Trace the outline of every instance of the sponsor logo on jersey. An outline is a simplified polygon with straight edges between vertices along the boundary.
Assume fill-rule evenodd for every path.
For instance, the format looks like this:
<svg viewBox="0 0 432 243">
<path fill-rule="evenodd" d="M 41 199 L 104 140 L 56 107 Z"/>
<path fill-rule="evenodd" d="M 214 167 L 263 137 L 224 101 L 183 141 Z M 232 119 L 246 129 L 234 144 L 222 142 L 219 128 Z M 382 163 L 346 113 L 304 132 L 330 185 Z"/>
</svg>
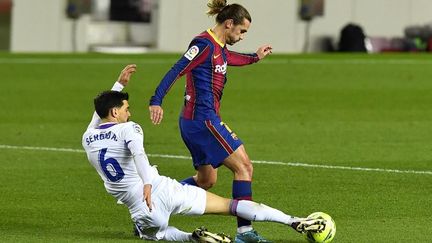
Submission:
<svg viewBox="0 0 432 243">
<path fill-rule="evenodd" d="M 184 55 L 187 59 L 191 61 L 193 59 L 194 59 L 199 52 L 199 48 L 197 46 L 193 46 L 189 48 L 189 49 Z"/>
<path fill-rule="evenodd" d="M 219 55 L 213 55 L 214 60 L 215 59 L 218 58 L 221 54 L 217 54 Z"/>
<path fill-rule="evenodd" d="M 216 65 L 215 68 L 215 73 L 218 73 L 225 74 L 227 70 L 227 62 L 223 62 L 225 63 L 222 65 Z"/>
</svg>

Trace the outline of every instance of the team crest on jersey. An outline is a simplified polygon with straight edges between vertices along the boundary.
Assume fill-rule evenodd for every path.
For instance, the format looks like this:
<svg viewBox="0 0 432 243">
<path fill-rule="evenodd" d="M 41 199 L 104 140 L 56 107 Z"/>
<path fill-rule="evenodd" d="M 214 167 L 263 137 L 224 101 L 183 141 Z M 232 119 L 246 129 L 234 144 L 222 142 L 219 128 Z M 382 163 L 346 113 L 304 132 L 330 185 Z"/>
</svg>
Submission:
<svg viewBox="0 0 432 243">
<path fill-rule="evenodd" d="M 143 132 L 141 128 L 138 124 L 133 124 L 133 127 L 135 131 L 136 132 L 142 135 L 143 135 Z"/>
<path fill-rule="evenodd" d="M 184 55 L 187 59 L 191 61 L 199 52 L 199 48 L 198 47 L 194 45 L 195 46 L 190 47 L 189 49 Z"/>
</svg>

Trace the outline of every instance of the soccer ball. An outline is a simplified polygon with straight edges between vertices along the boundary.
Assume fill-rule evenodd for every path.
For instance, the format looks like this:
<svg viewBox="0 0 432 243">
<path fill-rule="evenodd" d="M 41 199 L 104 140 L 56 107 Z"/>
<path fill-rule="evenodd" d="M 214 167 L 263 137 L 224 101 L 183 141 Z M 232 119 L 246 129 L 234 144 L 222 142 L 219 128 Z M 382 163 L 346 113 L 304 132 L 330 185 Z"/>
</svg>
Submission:
<svg viewBox="0 0 432 243">
<path fill-rule="evenodd" d="M 328 214 L 321 212 L 316 212 L 311 214 L 306 218 L 323 219 L 327 222 L 326 223 L 324 230 L 320 233 L 316 233 L 308 231 L 305 235 L 305 237 L 309 242 L 314 243 L 328 243 L 332 241 L 336 233 L 336 225 L 333 219 Z"/>
</svg>

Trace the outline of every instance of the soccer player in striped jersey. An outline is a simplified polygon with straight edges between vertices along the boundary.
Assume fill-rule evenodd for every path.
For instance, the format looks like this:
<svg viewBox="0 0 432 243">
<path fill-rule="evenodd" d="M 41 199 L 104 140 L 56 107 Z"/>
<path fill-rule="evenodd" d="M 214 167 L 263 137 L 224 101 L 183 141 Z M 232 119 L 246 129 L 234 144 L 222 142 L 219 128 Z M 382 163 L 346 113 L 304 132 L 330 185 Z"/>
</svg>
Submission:
<svg viewBox="0 0 432 243">
<path fill-rule="evenodd" d="M 322 231 L 325 226 L 324 220 L 298 218 L 286 214 L 276 209 L 247 200 L 227 199 L 206 191 L 198 187 L 181 184 L 175 180 L 158 174 L 157 170 L 150 165 L 143 146 L 143 131 L 139 124 L 129 121 L 130 113 L 127 93 L 120 92 L 128 82 L 131 75 L 136 70 L 136 65 L 129 65 L 124 68 L 119 77 L 119 81 L 115 83 L 111 91 L 106 91 L 97 96 L 94 101 L 96 111 L 87 129 L 82 138 L 82 144 L 89 160 L 96 170 L 103 181 L 106 191 L 128 207 L 137 234 L 143 239 L 150 240 L 206 242 L 230 243 L 232 239 L 222 234 L 214 234 L 202 228 L 198 228 L 192 233 L 188 233 L 168 225 L 169 219 L 172 214 L 198 215 L 208 214 L 237 215 L 250 220 L 276 222 L 290 226 L 298 232 L 303 233 L 307 231 Z"/>
<path fill-rule="evenodd" d="M 244 54 L 231 51 L 227 48 L 227 44 L 232 45 L 244 38 L 252 21 L 249 13 L 244 7 L 238 4 L 227 4 L 225 0 L 210 0 L 208 15 L 216 15 L 216 25 L 195 37 L 191 42 L 188 49 L 184 54 L 164 77 L 151 98 L 149 108 L 151 121 L 155 124 L 160 124 L 163 118 L 162 100 L 177 79 L 186 74 L 186 86 L 183 109 L 180 115 L 179 125 L 182 138 L 190 152 L 193 160 L 193 164 L 197 172 L 195 175 L 182 181 L 182 183 L 198 186 L 209 190 L 217 181 L 217 168 L 223 164 L 234 173 L 232 188 L 232 198 L 252 200 L 252 181 L 253 167 L 241 140 L 237 136 L 221 119 L 219 112 L 224 87 L 227 81 L 226 74 L 228 66 L 241 66 L 256 63 L 271 53 L 273 48 L 269 45 L 263 45 L 253 54 Z M 249 220 L 238 218 L 238 224 L 236 242 L 240 243 L 249 242 L 268 242 L 254 230 Z"/>
</svg>

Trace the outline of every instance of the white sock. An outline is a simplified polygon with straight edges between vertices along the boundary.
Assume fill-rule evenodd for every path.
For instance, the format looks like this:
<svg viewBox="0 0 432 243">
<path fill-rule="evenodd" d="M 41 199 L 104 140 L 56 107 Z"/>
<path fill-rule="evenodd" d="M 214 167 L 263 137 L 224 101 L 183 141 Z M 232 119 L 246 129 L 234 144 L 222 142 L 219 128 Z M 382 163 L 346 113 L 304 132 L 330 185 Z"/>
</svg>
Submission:
<svg viewBox="0 0 432 243">
<path fill-rule="evenodd" d="M 192 234 L 191 233 L 187 233 L 178 229 L 174 227 L 168 226 L 165 232 L 165 234 L 163 238 L 163 240 L 170 241 L 184 242 L 188 242 L 191 241 Z"/>
<path fill-rule="evenodd" d="M 234 200 L 231 204 L 231 212 L 238 216 L 247 220 L 256 221 L 267 221 L 280 223 L 290 225 L 294 222 L 296 222 L 296 217 L 291 216 L 284 213 L 279 210 L 275 209 L 263 204 L 259 204 L 255 202 L 247 200 Z"/>
</svg>

